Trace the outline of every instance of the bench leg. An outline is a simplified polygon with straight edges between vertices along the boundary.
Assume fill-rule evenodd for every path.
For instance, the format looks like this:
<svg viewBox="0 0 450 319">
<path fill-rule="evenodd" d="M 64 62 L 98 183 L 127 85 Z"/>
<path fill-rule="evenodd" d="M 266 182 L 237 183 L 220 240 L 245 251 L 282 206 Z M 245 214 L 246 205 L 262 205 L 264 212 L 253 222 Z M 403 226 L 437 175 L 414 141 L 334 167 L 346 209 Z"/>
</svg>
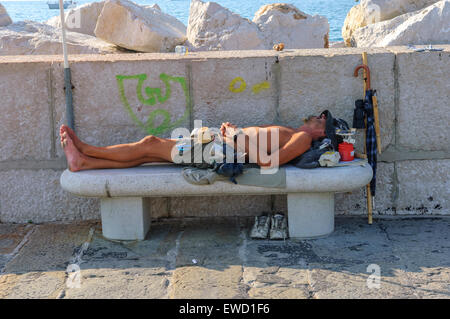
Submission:
<svg viewBox="0 0 450 319">
<path fill-rule="evenodd" d="M 149 198 L 131 197 L 117 198 L 101 198 L 101 215 L 103 236 L 109 239 L 122 240 L 144 240 L 147 233 L 150 227 L 151 220 L 150 211 L 150 203 Z"/>
<path fill-rule="evenodd" d="M 327 236 L 333 232 L 334 228 L 334 193 L 293 193 L 287 195 L 288 213 L 289 237 L 295 239 L 307 239 Z"/>
</svg>

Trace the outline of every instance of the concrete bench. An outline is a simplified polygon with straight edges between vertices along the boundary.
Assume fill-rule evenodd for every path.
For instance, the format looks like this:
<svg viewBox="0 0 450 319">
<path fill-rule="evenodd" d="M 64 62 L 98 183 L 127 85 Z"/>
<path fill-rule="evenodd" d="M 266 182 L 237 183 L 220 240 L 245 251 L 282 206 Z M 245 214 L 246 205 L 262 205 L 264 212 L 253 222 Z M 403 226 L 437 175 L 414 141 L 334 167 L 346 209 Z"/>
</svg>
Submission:
<svg viewBox="0 0 450 319">
<path fill-rule="evenodd" d="M 64 171 L 60 179 L 62 188 L 75 195 L 86 197 L 99 197 L 101 201 L 101 214 L 103 234 L 106 238 L 122 240 L 143 240 L 150 227 L 151 219 L 149 207 L 150 203 L 149 197 L 244 195 L 287 194 L 287 199 L 289 234 L 291 238 L 313 238 L 325 236 L 333 232 L 334 228 L 334 192 L 347 192 L 361 187 L 369 183 L 372 177 L 372 168 L 367 164 L 363 166 L 355 166 L 309 169 L 301 169 L 291 166 L 286 166 L 286 188 L 272 188 L 238 185 L 223 181 L 218 181 L 210 185 L 193 185 L 184 180 L 181 174 L 182 167 L 175 165 L 148 165 L 124 169 L 111 169 L 89 170 L 77 172 Z"/>
</svg>

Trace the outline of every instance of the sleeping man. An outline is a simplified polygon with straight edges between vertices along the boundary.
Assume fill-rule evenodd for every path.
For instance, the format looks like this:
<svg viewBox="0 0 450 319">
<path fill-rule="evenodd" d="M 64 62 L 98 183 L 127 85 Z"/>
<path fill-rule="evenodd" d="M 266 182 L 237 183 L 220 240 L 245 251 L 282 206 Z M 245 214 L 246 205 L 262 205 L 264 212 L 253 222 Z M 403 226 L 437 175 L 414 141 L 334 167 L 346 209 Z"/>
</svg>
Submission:
<svg viewBox="0 0 450 319">
<path fill-rule="evenodd" d="M 255 126 L 239 129 L 234 125 L 227 122 L 222 124 L 220 131 L 223 142 L 246 155 L 246 162 L 258 164 L 262 168 L 275 168 L 287 163 L 310 149 L 312 141 L 325 137 L 326 120 L 324 115 L 307 117 L 303 126 L 296 128 L 275 125 Z M 123 168 L 138 166 L 145 163 L 166 162 L 176 162 L 173 155 L 177 153 L 177 139 L 171 139 L 161 138 L 151 135 L 145 137 L 139 141 L 132 143 L 98 147 L 82 142 L 69 126 L 63 125 L 60 128 L 61 145 L 65 153 L 69 170 L 73 172 L 90 169 Z M 268 154 L 270 158 L 260 156 L 260 154 Z"/>
</svg>

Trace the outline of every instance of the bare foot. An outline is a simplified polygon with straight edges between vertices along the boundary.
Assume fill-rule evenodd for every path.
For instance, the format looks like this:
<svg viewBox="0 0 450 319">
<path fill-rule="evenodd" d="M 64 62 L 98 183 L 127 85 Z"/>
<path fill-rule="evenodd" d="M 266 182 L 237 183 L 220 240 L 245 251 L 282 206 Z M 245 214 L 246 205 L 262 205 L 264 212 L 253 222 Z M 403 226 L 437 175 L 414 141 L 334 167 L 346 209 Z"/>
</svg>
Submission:
<svg viewBox="0 0 450 319">
<path fill-rule="evenodd" d="M 62 135 L 65 133 L 71 138 L 76 148 L 82 153 L 84 153 L 85 148 L 87 144 L 81 141 L 72 129 L 66 125 L 62 124 L 64 125 L 61 125 L 60 130 L 61 141 L 63 140 Z"/>
<path fill-rule="evenodd" d="M 79 171 L 83 169 L 84 157 L 84 155 L 78 151 L 78 150 L 74 144 L 70 136 L 65 133 L 64 132 L 61 136 L 61 144 L 65 153 L 67 161 L 69 168 L 70 171 L 75 172 Z"/>
</svg>

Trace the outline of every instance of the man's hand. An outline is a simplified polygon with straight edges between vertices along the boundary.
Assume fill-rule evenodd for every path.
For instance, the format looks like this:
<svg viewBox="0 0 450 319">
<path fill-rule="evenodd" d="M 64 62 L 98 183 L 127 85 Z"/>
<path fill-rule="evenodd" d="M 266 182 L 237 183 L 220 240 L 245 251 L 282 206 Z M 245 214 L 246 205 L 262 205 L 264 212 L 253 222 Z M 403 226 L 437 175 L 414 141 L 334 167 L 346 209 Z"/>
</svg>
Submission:
<svg viewBox="0 0 450 319">
<path fill-rule="evenodd" d="M 238 129 L 236 125 L 232 124 L 229 122 L 224 122 L 226 123 L 222 123 L 220 130 L 222 135 L 225 137 L 227 136 L 229 137 L 235 135 L 235 134 L 237 130 Z"/>
</svg>

